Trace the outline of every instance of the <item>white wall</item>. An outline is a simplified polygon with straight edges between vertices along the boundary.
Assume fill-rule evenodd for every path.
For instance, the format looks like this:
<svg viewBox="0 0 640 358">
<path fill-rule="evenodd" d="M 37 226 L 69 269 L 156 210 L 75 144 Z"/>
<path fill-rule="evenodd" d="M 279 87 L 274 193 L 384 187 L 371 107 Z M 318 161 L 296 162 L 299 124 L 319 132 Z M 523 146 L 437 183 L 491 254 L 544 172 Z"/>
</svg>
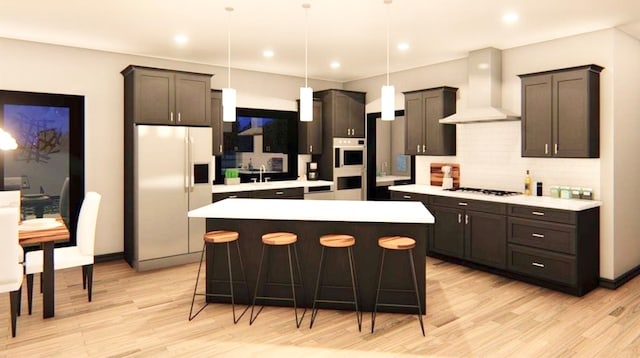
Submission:
<svg viewBox="0 0 640 358">
<path fill-rule="evenodd" d="M 123 252 L 123 124 L 124 82 L 120 71 L 130 64 L 215 74 L 212 80 L 212 88 L 221 88 L 227 85 L 226 68 L 206 65 L 80 49 L 0 38 L 0 89 L 23 91 L 81 95 L 85 97 L 85 190 L 100 192 L 103 196 L 96 236 L 96 255 Z M 297 110 L 296 102 L 303 79 L 241 70 L 232 70 L 232 86 L 238 90 L 238 106 L 243 107 L 285 110 Z M 341 88 L 341 84 L 324 81 L 313 81 L 309 83 L 316 90 L 331 88 Z"/>
</svg>

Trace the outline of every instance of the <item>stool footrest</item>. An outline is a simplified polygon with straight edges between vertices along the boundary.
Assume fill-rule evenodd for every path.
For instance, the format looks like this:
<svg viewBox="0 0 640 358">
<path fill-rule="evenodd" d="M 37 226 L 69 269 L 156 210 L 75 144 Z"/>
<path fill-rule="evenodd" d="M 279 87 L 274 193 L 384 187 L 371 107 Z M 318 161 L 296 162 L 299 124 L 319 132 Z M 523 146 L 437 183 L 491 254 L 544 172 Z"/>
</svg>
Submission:
<svg viewBox="0 0 640 358">
<path fill-rule="evenodd" d="M 356 304 L 356 302 L 355 301 L 337 300 L 332 300 L 316 299 L 315 302 L 318 303 L 327 303 L 346 304 Z"/>
<path fill-rule="evenodd" d="M 418 308 L 421 306 L 415 305 L 398 304 L 384 303 L 377 303 L 376 307 L 377 306 L 395 307 L 400 308 Z"/>
<path fill-rule="evenodd" d="M 234 297 L 230 294 L 212 293 L 198 293 L 194 294 L 197 296 L 216 297 L 222 297 L 229 298 Z"/>
<path fill-rule="evenodd" d="M 267 296 L 256 296 L 255 299 L 269 300 L 284 301 L 288 301 L 293 302 L 296 301 L 292 298 L 279 297 Z"/>
</svg>

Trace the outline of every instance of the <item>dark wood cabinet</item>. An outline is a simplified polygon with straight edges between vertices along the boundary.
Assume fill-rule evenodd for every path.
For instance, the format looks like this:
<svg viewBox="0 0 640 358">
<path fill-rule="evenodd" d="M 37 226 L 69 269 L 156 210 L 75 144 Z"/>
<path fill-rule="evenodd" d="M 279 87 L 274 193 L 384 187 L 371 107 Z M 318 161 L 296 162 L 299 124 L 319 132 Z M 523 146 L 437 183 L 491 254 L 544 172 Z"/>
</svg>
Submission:
<svg viewBox="0 0 640 358">
<path fill-rule="evenodd" d="M 522 157 L 530 157 L 597 158 L 599 153 L 599 74 L 603 68 L 596 65 L 583 66 L 544 72 L 520 75 L 522 88 Z"/>
<path fill-rule="evenodd" d="M 313 104 L 313 121 L 309 122 L 304 122 L 298 121 L 298 154 L 321 154 L 323 150 L 322 101 L 318 99 L 314 99 Z M 298 105 L 299 107 L 299 100 Z"/>
<path fill-rule="evenodd" d="M 211 123 L 213 135 L 212 155 L 223 155 L 224 151 L 224 129 L 222 121 L 222 90 L 211 90 Z"/>
<path fill-rule="evenodd" d="M 331 139 L 335 137 L 348 137 L 365 138 L 365 93 L 360 92 L 332 89 L 313 93 L 315 98 L 319 98 L 322 102 L 322 111 L 324 140 L 327 141 L 327 137 Z"/>
<path fill-rule="evenodd" d="M 433 230 L 433 234 L 429 244 L 429 249 L 434 252 L 479 263 L 488 266 L 502 269 L 506 267 L 506 244 L 507 240 L 506 211 L 506 204 L 437 196 L 429 198 L 431 204 L 430 208 L 436 220 Z"/>
<path fill-rule="evenodd" d="M 133 114 L 133 122 L 139 124 L 150 124 L 196 126 L 211 126 L 210 74 L 191 73 L 144 67 L 131 65 L 121 72 L 125 78 L 125 96 L 129 96 L 129 100 L 125 101 L 130 108 L 124 109 L 128 112 Z"/>
<path fill-rule="evenodd" d="M 439 87 L 417 91 L 405 92 L 405 117 L 406 121 L 405 154 L 410 155 L 456 155 L 456 125 L 440 124 L 439 120 L 456 112 L 456 96 L 457 88 L 449 87 Z"/>
<path fill-rule="evenodd" d="M 229 198 L 246 198 L 269 199 L 304 199 L 304 189 L 300 186 L 295 188 L 272 189 L 260 190 L 255 190 L 231 192 L 217 193 L 212 194 L 212 202 L 217 202 Z"/>
</svg>

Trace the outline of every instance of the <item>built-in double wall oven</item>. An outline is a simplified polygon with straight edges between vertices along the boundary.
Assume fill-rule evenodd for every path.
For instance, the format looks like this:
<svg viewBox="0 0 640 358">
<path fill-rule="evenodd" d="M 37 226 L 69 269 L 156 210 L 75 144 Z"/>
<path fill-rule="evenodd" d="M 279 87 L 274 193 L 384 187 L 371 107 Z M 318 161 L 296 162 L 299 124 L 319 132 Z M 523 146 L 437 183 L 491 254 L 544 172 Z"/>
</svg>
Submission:
<svg viewBox="0 0 640 358">
<path fill-rule="evenodd" d="M 364 196 L 364 182 L 365 162 L 366 158 L 365 153 L 365 140 L 361 138 L 334 138 L 333 146 L 334 150 L 334 165 L 333 172 L 335 187 L 335 198 L 342 200 L 363 200 Z"/>
</svg>

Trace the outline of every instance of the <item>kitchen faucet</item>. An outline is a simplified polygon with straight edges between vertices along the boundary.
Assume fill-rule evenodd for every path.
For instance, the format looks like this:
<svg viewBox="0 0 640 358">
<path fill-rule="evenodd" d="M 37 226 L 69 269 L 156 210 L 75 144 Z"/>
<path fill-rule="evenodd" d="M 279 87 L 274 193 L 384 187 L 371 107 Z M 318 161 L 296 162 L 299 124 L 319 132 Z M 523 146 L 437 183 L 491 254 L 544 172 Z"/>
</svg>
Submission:
<svg viewBox="0 0 640 358">
<path fill-rule="evenodd" d="M 263 180 L 263 173 L 266 172 L 266 169 L 264 164 L 263 163 L 260 167 L 259 172 L 259 182 L 262 182 Z"/>
</svg>

